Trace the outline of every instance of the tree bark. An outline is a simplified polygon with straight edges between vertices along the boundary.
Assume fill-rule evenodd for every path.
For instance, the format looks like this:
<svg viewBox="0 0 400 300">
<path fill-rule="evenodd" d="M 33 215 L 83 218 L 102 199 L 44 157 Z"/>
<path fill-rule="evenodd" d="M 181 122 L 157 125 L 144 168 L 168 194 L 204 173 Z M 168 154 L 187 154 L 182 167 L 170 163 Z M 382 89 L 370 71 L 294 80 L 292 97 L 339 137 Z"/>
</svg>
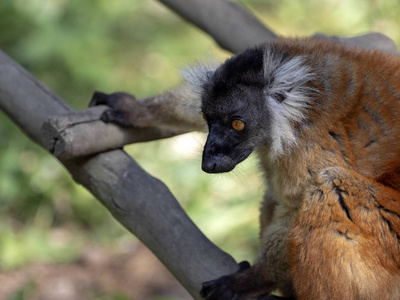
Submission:
<svg viewBox="0 0 400 300">
<path fill-rule="evenodd" d="M 267 41 L 277 37 L 276 35 L 264 25 L 251 13 L 240 5 L 231 1 L 221 0 L 158 0 L 173 10 L 181 16 L 201 29 L 210 35 L 222 48 L 234 53 L 238 53 L 250 47 Z"/>
<path fill-rule="evenodd" d="M 394 54 L 398 53 L 397 47 L 394 41 L 385 35 L 377 32 L 368 33 L 363 35 L 353 37 L 349 37 L 329 36 L 321 33 L 317 33 L 312 36 L 313 38 L 329 40 L 339 42 L 351 47 L 358 47 L 366 49 L 371 49 L 389 53 Z"/>
<path fill-rule="evenodd" d="M 107 124 L 100 120 L 101 114 L 109 107 L 101 105 L 76 112 L 52 116 L 45 121 L 41 129 L 41 138 L 43 146 L 60 160 L 64 160 L 107 151 L 120 148 L 124 145 L 138 142 L 142 142 L 166 138 L 189 132 L 191 130 L 183 130 L 157 126 L 146 128 L 131 128 L 121 127 L 114 124 Z"/>
</svg>

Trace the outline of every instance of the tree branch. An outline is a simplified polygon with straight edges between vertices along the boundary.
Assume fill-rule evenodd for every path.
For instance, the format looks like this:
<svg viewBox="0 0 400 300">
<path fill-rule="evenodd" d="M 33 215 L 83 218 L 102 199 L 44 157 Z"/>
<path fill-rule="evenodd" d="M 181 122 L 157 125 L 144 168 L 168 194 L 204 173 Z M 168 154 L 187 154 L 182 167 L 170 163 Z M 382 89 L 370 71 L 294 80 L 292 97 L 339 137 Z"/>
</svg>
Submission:
<svg viewBox="0 0 400 300">
<path fill-rule="evenodd" d="M 122 150 L 115 150 L 90 157 L 68 160 L 61 160 L 76 182 L 85 186 L 95 197 L 99 199 L 118 221 L 148 246 L 189 292 L 196 299 L 200 299 L 198 292 L 203 281 L 218 277 L 236 270 L 237 266 L 233 258 L 211 243 L 199 230 L 189 218 L 165 185 L 142 170 L 138 164 Z M 41 124 L 53 115 L 74 113 L 73 109 L 2 52 L 0 50 L 0 108 L 32 139 L 41 146 L 40 133 Z"/>
<path fill-rule="evenodd" d="M 257 44 L 273 39 L 277 36 L 264 25 L 251 13 L 240 5 L 236 3 L 224 0 L 158 0 L 173 10 L 185 19 L 192 23 L 207 33 L 223 48 L 234 53 L 238 53 Z"/>
<path fill-rule="evenodd" d="M 389 53 L 393 54 L 398 52 L 397 47 L 394 41 L 387 36 L 383 34 L 375 32 L 371 32 L 373 33 L 368 33 L 363 35 L 352 37 L 348 37 L 330 36 L 320 33 L 313 34 L 313 38 L 329 40 L 339 42 L 351 47 L 361 47 L 359 48 L 378 50 Z"/>
<path fill-rule="evenodd" d="M 59 159 L 64 160 L 107 151 L 120 148 L 124 145 L 134 143 L 160 139 L 178 135 L 189 131 L 158 126 L 149 128 L 126 128 L 118 126 L 114 124 L 107 124 L 100 120 L 101 113 L 110 108 L 102 105 L 75 112 L 59 115 L 49 117 L 43 125 L 41 129 L 41 139 L 44 147 Z"/>
</svg>

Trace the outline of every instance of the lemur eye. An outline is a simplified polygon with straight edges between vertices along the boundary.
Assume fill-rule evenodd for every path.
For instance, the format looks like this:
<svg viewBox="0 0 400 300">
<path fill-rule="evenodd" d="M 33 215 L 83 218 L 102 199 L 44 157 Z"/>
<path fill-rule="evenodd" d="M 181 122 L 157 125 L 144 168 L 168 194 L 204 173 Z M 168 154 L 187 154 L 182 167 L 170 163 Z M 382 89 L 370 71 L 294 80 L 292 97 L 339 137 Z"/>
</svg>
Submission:
<svg viewBox="0 0 400 300">
<path fill-rule="evenodd" d="M 207 119 L 204 113 L 202 115 L 203 119 L 207 122 Z"/>
<path fill-rule="evenodd" d="M 245 123 L 243 121 L 239 120 L 233 120 L 232 123 L 232 128 L 237 131 L 242 131 L 245 127 Z"/>
</svg>

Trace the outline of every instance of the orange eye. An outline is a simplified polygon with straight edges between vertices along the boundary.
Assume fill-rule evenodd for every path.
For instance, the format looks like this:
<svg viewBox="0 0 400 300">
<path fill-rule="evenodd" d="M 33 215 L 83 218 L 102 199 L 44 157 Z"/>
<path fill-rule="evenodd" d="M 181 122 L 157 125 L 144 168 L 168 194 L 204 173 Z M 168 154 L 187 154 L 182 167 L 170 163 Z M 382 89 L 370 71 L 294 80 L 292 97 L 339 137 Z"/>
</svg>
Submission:
<svg viewBox="0 0 400 300">
<path fill-rule="evenodd" d="M 245 127 L 245 123 L 242 121 L 238 120 L 234 120 L 233 122 L 232 120 L 232 128 L 237 131 L 242 131 Z"/>
<path fill-rule="evenodd" d="M 203 119 L 207 122 L 207 119 L 204 113 L 202 115 Z"/>
</svg>

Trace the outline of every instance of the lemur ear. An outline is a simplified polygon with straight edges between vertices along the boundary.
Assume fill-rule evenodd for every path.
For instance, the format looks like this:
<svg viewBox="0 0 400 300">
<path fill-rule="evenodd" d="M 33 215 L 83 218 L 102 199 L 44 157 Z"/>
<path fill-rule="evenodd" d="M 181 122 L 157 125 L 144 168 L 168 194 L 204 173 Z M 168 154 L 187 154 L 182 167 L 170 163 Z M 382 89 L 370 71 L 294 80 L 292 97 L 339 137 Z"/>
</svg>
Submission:
<svg viewBox="0 0 400 300">
<path fill-rule="evenodd" d="M 215 71 L 219 65 L 215 59 L 213 59 L 206 62 L 196 62 L 195 64 L 187 66 L 181 70 L 181 75 L 188 86 L 194 91 L 198 93 L 202 93 L 204 87 L 214 75 Z"/>
<path fill-rule="evenodd" d="M 264 96 L 270 112 L 271 118 L 271 134 L 272 140 L 271 151 L 271 155 L 280 155 L 296 143 L 296 135 L 293 126 L 294 122 L 300 122 L 307 116 L 307 110 L 310 105 L 311 97 L 315 92 L 308 83 L 312 80 L 314 76 L 311 70 L 305 63 L 304 57 L 300 56 L 286 57 L 279 51 L 275 51 L 270 47 L 266 47 L 263 58 L 264 86 Z"/>
<path fill-rule="evenodd" d="M 206 74 L 207 80 L 210 80 L 213 76 L 215 72 L 216 71 L 210 71 L 206 72 Z"/>
<path fill-rule="evenodd" d="M 308 98 L 310 90 L 305 84 L 312 79 L 313 75 L 308 67 L 304 64 L 304 57 L 298 56 L 288 58 L 282 57 L 282 54 L 278 52 L 274 52 L 268 48 L 266 48 L 263 57 L 263 72 L 265 83 L 265 94 L 279 103 L 285 103 L 288 101 L 292 100 L 296 102 L 301 102 Z"/>
<path fill-rule="evenodd" d="M 271 97 L 275 99 L 278 103 L 282 103 L 286 98 L 286 94 L 280 93 L 278 92 L 271 95 Z"/>
</svg>

